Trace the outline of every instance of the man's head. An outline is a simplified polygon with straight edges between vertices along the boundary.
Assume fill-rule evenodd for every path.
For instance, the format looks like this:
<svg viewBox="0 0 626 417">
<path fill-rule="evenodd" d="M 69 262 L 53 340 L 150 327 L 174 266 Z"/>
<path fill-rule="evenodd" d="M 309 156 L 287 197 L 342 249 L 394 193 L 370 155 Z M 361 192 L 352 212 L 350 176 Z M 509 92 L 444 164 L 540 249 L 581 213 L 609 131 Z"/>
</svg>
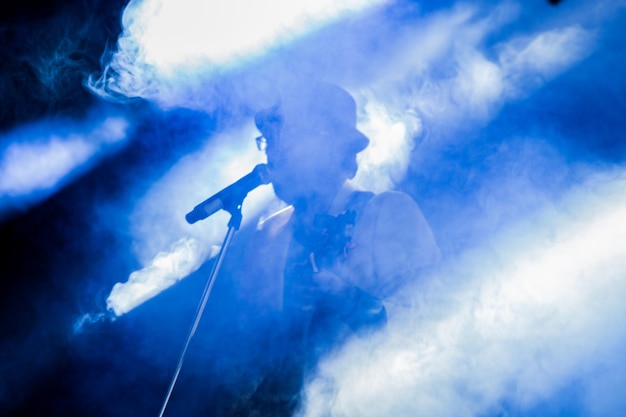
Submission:
<svg viewBox="0 0 626 417">
<path fill-rule="evenodd" d="M 258 112 L 255 117 L 255 123 L 263 136 L 260 140 L 264 145 L 275 191 L 279 198 L 290 204 L 296 204 L 300 200 L 334 195 L 346 179 L 354 177 L 357 169 L 356 155 L 368 146 L 369 141 L 356 127 L 356 103 L 350 94 L 334 84 L 315 82 L 281 93 L 279 103 L 272 107 Z"/>
</svg>

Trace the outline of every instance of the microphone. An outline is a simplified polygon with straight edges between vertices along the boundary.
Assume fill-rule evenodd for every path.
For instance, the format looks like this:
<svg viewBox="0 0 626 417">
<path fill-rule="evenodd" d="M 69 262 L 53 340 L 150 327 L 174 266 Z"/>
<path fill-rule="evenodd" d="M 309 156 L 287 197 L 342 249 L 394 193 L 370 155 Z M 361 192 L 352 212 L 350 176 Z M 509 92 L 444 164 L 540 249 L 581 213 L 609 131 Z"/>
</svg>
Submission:
<svg viewBox="0 0 626 417">
<path fill-rule="evenodd" d="M 188 223 L 192 224 L 209 216 L 233 203 L 240 205 L 249 192 L 255 189 L 259 186 L 271 182 L 269 170 L 266 164 L 258 164 L 251 172 L 234 183 L 220 191 L 196 206 L 191 212 L 187 213 L 185 217 Z"/>
</svg>

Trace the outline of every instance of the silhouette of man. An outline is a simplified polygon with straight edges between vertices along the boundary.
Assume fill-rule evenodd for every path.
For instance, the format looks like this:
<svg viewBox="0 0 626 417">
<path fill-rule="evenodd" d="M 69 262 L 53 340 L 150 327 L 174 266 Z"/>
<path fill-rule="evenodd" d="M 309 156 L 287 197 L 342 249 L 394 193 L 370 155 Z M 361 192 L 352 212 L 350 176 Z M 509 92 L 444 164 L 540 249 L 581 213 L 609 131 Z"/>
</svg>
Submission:
<svg viewBox="0 0 626 417">
<path fill-rule="evenodd" d="M 431 231 L 417 204 L 404 193 L 393 191 L 378 194 L 354 189 L 349 183 L 357 171 L 357 154 L 368 146 L 370 140 L 356 128 L 357 116 L 355 99 L 342 88 L 326 82 L 312 82 L 282 93 L 277 104 L 256 114 L 255 123 L 262 135 L 256 141 L 265 152 L 274 192 L 287 206 L 261 221 L 250 240 L 246 253 L 239 293 L 252 307 L 244 325 L 257 329 L 256 349 L 264 354 L 267 365 L 258 378 L 251 378 L 244 402 L 239 411 L 242 415 L 292 415 L 298 404 L 298 395 L 305 376 L 319 358 L 351 337 L 383 328 L 396 290 L 410 280 L 417 279 L 421 270 L 438 262 L 440 255 Z"/>
</svg>

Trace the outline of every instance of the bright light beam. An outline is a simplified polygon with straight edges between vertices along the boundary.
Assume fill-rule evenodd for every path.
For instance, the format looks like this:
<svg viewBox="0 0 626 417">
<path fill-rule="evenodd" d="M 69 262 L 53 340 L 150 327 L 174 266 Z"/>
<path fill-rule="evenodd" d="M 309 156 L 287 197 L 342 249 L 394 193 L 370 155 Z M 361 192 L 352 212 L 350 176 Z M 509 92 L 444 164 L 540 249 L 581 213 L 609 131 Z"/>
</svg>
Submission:
<svg viewBox="0 0 626 417">
<path fill-rule="evenodd" d="M 81 121 L 64 121 L 64 123 L 45 121 L 16 129 L 0 141 L 10 143 L 3 151 L 0 161 L 0 212 L 14 208 L 22 208 L 42 200 L 52 194 L 60 187 L 95 163 L 99 158 L 115 149 L 128 137 L 129 122 L 121 116 L 111 116 L 93 123 L 88 123 Z"/>
<path fill-rule="evenodd" d="M 327 359 L 305 391 L 307 402 L 305 416 L 322 414 L 348 416 L 413 415 L 472 416 L 496 413 L 503 402 L 523 410 L 551 397 L 573 380 L 585 390 L 580 396 L 587 410 L 599 410 L 607 404 L 622 406 L 621 391 L 605 392 L 605 396 L 614 400 L 600 403 L 586 395 L 611 380 L 623 380 L 623 368 L 612 366 L 620 361 L 626 344 L 626 332 L 621 321 L 626 312 L 623 300 L 626 295 L 626 201 L 622 191 L 626 185 L 624 174 L 601 185 L 597 178 L 591 180 L 584 191 L 573 192 L 557 218 L 553 213 L 531 220 L 462 257 L 458 264 L 447 271 L 454 279 L 445 279 L 414 291 L 414 308 L 406 308 L 390 318 L 388 331 L 369 339 L 355 339 L 337 355 Z M 594 415 L 618 415 L 621 409 L 605 410 Z"/>
<path fill-rule="evenodd" d="M 226 2 L 210 2 L 194 0 L 132 0 L 125 10 L 122 21 L 124 30 L 118 41 L 117 49 L 100 79 L 89 81 L 93 90 L 106 95 L 111 91 L 124 96 L 161 100 L 165 97 L 156 97 L 158 90 L 171 82 L 180 83 L 180 79 L 211 74 L 221 67 L 231 66 L 240 60 L 246 60 L 263 55 L 267 49 L 287 43 L 324 25 L 386 1 L 382 0 L 313 0 L 294 2 L 287 2 L 276 0 L 261 2 L 242 0 Z"/>
</svg>

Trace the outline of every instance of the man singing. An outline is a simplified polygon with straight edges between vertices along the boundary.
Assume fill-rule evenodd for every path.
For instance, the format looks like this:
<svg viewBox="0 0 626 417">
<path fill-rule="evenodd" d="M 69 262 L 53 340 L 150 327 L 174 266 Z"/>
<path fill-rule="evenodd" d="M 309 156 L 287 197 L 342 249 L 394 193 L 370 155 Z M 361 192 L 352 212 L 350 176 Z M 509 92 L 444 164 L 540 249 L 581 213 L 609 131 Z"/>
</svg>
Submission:
<svg viewBox="0 0 626 417">
<path fill-rule="evenodd" d="M 268 365 L 257 377 L 247 381 L 248 387 L 237 413 L 245 415 L 289 416 L 296 410 L 304 377 L 320 357 L 350 338 L 383 328 L 392 309 L 396 289 L 410 281 L 418 279 L 422 270 L 437 263 L 440 255 L 431 231 L 416 203 L 404 193 L 394 191 L 377 194 L 353 189 L 349 182 L 357 173 L 357 154 L 368 146 L 369 139 L 356 128 L 356 104 L 352 96 L 338 86 L 323 82 L 313 82 L 281 93 L 279 103 L 256 114 L 255 123 L 261 134 L 257 141 L 259 148 L 265 151 L 274 193 L 287 207 L 260 222 L 247 247 L 239 290 L 240 297 L 251 306 L 242 325 L 262 329 L 253 345 L 266 353 Z"/>
</svg>

